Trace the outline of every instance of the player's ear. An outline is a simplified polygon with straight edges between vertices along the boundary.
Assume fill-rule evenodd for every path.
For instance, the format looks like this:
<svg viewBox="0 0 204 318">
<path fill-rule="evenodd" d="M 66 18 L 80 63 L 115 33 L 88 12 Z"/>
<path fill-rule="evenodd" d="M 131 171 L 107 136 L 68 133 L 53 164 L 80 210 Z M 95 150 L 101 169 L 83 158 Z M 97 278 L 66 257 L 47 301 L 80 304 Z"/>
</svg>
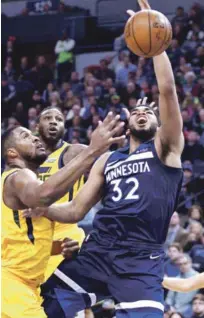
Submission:
<svg viewBox="0 0 204 318">
<path fill-rule="evenodd" d="M 15 148 L 8 148 L 7 153 L 7 157 L 13 159 L 17 158 L 18 157 L 18 153 Z"/>
</svg>

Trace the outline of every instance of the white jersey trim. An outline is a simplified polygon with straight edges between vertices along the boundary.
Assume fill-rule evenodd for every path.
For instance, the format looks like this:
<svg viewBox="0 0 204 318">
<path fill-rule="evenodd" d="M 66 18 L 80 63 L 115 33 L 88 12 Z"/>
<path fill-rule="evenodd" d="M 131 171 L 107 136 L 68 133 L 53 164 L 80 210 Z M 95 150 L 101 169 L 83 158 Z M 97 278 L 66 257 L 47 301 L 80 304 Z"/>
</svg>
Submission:
<svg viewBox="0 0 204 318">
<path fill-rule="evenodd" d="M 116 305 L 115 308 L 116 310 L 129 309 L 139 308 L 148 307 L 156 308 L 162 311 L 164 311 L 164 305 L 162 303 L 154 301 L 148 300 L 139 300 L 141 301 L 129 302 L 123 302 Z"/>
<path fill-rule="evenodd" d="M 88 294 L 91 300 L 91 306 L 95 305 L 96 303 L 96 297 L 95 293 L 89 293 L 85 290 L 79 285 L 70 278 L 57 268 L 54 272 L 54 274 L 75 291 L 78 293 L 84 293 Z"/>
</svg>

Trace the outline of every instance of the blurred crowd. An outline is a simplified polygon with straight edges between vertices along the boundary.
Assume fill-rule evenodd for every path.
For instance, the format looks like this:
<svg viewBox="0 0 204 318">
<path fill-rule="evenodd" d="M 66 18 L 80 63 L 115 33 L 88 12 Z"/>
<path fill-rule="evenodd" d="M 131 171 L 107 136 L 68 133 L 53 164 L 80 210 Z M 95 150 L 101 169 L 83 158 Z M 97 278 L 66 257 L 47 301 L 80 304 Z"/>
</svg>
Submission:
<svg viewBox="0 0 204 318">
<path fill-rule="evenodd" d="M 37 118 L 41 110 L 47 106 L 57 106 L 61 108 L 66 120 L 66 129 L 64 140 L 70 143 L 89 143 L 91 135 L 99 120 L 104 118 L 109 110 L 121 115 L 121 120 L 126 120 L 125 114 L 122 109 L 126 107 L 130 110 L 134 107 L 138 99 L 147 96 L 149 102 L 153 101 L 157 104 L 159 94 L 151 59 L 138 58 L 130 53 L 125 46 L 123 36 L 116 38 L 114 45 L 115 53 L 114 58 L 109 56 L 100 60 L 98 65 L 90 65 L 84 69 L 83 78 L 75 71 L 74 54 L 75 41 L 63 33 L 62 38 L 56 44 L 52 58 L 40 54 L 33 65 L 27 56 L 22 56 L 20 61 L 15 62 L 15 39 L 9 38 L 7 45 L 7 54 L 2 71 L 2 120 L 1 124 L 2 132 L 9 128 L 21 125 L 29 128 L 36 135 Z M 204 270 L 204 236 L 203 227 L 204 187 L 203 183 L 204 169 L 204 30 L 204 9 L 196 2 L 187 13 L 181 6 L 176 9 L 176 14 L 172 21 L 173 35 L 173 40 L 167 52 L 173 66 L 182 117 L 184 124 L 185 146 L 182 156 L 184 178 L 178 206 L 172 217 L 165 246 L 167 254 L 165 265 L 165 275 L 174 276 L 188 277 Z M 201 290 L 183 294 L 182 293 L 166 292 L 166 306 L 165 318 L 193 318 L 204 317 L 204 296 Z M 96 209 L 83 221 L 88 224 L 93 217 Z M 112 307 L 109 302 L 107 308 Z"/>
</svg>

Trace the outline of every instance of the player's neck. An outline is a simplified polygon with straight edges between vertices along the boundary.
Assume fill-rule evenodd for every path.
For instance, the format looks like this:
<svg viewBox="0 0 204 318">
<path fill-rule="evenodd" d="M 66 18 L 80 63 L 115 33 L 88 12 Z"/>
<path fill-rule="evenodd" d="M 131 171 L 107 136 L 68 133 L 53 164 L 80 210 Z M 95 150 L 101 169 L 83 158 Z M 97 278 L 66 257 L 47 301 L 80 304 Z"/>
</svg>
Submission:
<svg viewBox="0 0 204 318">
<path fill-rule="evenodd" d="M 132 153 L 139 147 L 142 142 L 140 140 L 136 140 L 134 137 L 134 140 L 131 136 L 130 139 L 130 147 L 129 152 Z"/>
<path fill-rule="evenodd" d="M 58 140 L 58 141 L 54 143 L 50 143 L 50 144 L 45 142 L 44 140 L 41 140 L 43 144 L 44 148 L 45 147 L 47 155 L 49 155 L 55 151 L 60 147 L 62 143 L 62 139 Z"/>
<path fill-rule="evenodd" d="M 28 162 L 25 161 L 20 159 L 21 158 L 16 158 L 15 160 L 11 160 L 6 167 L 6 170 L 17 168 L 22 169 L 27 168 L 33 171 L 34 172 L 36 172 L 39 166 L 39 165 L 34 163 Z"/>
</svg>

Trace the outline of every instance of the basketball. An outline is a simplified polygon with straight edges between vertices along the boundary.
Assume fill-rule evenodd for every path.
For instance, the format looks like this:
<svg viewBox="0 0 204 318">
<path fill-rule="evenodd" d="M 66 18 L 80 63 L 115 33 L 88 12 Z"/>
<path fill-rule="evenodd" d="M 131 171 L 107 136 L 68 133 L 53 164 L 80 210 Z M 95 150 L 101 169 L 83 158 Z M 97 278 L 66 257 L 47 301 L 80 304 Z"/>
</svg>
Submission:
<svg viewBox="0 0 204 318">
<path fill-rule="evenodd" d="M 168 19 L 161 13 L 157 11 L 153 10 L 143 10 L 134 14 L 127 22 L 125 26 L 124 34 L 126 43 L 128 48 L 136 55 L 148 58 L 155 56 L 160 54 L 167 49 L 170 44 L 172 37 L 172 30 L 171 25 Z"/>
</svg>

